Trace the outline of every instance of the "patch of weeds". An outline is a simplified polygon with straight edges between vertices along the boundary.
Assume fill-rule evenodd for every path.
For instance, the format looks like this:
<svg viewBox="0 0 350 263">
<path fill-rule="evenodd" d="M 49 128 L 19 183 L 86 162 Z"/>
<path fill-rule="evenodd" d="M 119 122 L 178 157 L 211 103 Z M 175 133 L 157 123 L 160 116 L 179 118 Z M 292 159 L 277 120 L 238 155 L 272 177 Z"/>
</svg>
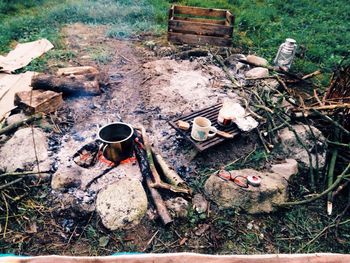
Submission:
<svg viewBox="0 0 350 263">
<path fill-rule="evenodd" d="M 91 56 L 92 60 L 93 60 L 98 64 L 107 64 L 112 61 L 113 58 L 111 53 L 107 51 L 103 50 L 102 51 L 94 53 Z"/>
</svg>

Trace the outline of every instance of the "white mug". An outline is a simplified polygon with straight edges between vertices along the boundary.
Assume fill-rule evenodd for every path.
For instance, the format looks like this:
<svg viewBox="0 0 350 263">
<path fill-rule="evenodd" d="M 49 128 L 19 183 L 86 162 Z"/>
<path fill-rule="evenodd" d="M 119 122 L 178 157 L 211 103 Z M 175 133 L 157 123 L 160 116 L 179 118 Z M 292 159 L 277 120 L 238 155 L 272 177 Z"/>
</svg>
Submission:
<svg viewBox="0 0 350 263">
<path fill-rule="evenodd" d="M 195 119 L 194 117 L 193 124 L 191 134 L 191 136 L 194 140 L 199 141 L 204 141 L 216 135 L 217 131 L 218 130 L 214 127 L 213 127 L 211 122 L 208 118 L 202 117 L 196 117 Z"/>
</svg>

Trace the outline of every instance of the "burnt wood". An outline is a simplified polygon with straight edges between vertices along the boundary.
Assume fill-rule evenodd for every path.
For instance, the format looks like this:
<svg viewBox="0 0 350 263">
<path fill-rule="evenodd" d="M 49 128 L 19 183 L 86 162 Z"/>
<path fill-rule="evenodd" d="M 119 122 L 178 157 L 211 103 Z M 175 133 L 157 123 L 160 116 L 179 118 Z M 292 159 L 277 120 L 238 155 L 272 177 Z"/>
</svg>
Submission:
<svg viewBox="0 0 350 263">
<path fill-rule="evenodd" d="M 203 142 L 194 141 L 191 136 L 192 124 L 194 118 L 200 116 L 208 118 L 212 123 L 212 125 L 218 129 L 218 130 L 226 132 L 234 136 L 234 137 L 241 133 L 237 126 L 234 124 L 229 127 L 221 127 L 217 122 L 217 118 L 220 110 L 222 106 L 222 103 L 220 103 L 207 108 L 184 115 L 169 122 L 172 127 L 176 129 L 179 133 L 183 135 L 186 140 L 190 141 L 197 150 L 201 152 L 219 144 L 223 142 L 228 139 L 222 137 L 218 135 L 214 136 L 214 137 Z M 186 131 L 182 130 L 176 125 L 179 120 L 185 121 L 190 123 L 190 129 Z"/>
<path fill-rule="evenodd" d="M 33 89 L 52 90 L 52 91 L 61 92 L 65 95 L 97 95 L 101 94 L 101 89 L 100 91 L 99 83 L 94 74 L 76 75 L 62 76 L 58 76 L 46 74 L 39 74 L 33 77 L 31 85 L 32 85 Z"/>
</svg>

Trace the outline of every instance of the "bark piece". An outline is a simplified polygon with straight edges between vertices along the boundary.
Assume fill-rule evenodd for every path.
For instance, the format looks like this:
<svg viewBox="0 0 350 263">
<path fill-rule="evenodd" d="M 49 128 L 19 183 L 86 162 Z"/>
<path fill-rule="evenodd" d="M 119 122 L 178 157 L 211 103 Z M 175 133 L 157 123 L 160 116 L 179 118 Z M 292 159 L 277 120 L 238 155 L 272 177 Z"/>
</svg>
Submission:
<svg viewBox="0 0 350 263">
<path fill-rule="evenodd" d="M 32 90 L 34 91 L 27 91 L 19 92 L 15 94 L 15 105 L 16 105 L 23 109 L 26 113 L 31 114 L 42 112 L 45 113 L 50 113 L 55 111 L 62 106 L 63 101 L 62 97 L 62 93 L 58 93 L 53 91 Z"/>
<path fill-rule="evenodd" d="M 91 74 L 96 76 L 100 73 L 99 72 L 95 67 L 89 66 L 82 66 L 80 67 L 72 67 L 62 68 L 58 69 L 57 73 L 57 76 L 63 76 L 76 75 L 80 75 Z"/>
<path fill-rule="evenodd" d="M 51 75 L 47 74 L 41 74 L 36 76 L 32 80 L 32 85 L 33 89 L 37 89 L 50 90 L 57 92 L 61 92 L 67 95 L 85 95 L 89 96 L 102 94 L 99 86 L 99 82 L 93 74 L 80 75 L 58 76 Z"/>
</svg>

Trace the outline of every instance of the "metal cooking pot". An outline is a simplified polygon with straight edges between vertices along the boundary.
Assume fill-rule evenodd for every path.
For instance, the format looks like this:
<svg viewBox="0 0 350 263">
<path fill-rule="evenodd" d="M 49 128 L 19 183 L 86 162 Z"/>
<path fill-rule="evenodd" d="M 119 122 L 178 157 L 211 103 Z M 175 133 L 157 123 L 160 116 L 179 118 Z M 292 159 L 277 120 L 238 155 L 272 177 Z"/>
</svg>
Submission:
<svg viewBox="0 0 350 263">
<path fill-rule="evenodd" d="M 115 163 L 119 163 L 119 162 L 128 158 L 132 156 L 133 152 L 133 147 L 134 137 L 133 139 L 134 130 L 132 126 L 128 124 L 120 122 L 116 122 L 104 126 L 99 130 L 98 135 L 98 139 L 103 142 L 102 151 L 105 158 Z"/>
</svg>

